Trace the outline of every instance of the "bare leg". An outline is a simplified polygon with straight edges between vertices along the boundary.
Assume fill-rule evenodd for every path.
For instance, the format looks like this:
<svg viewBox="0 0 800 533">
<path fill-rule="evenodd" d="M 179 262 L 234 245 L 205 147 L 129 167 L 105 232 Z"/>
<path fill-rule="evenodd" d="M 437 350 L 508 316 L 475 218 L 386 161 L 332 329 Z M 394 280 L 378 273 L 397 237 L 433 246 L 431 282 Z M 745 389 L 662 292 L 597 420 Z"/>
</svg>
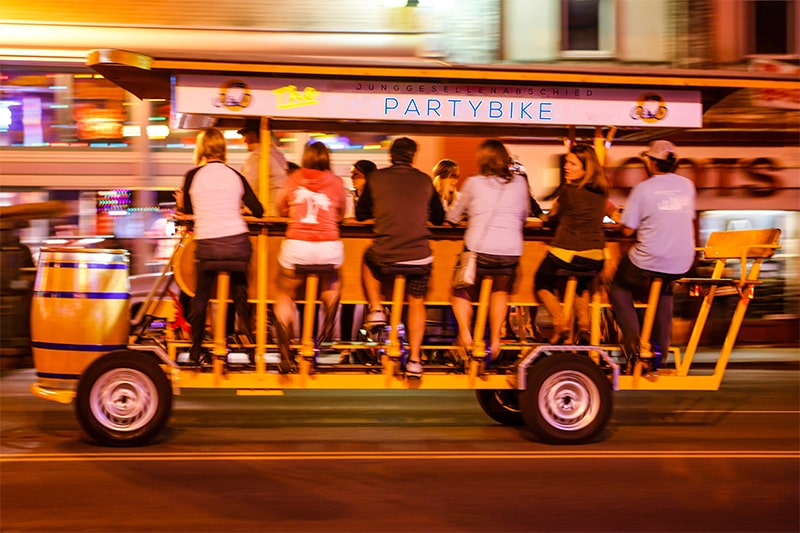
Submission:
<svg viewBox="0 0 800 533">
<path fill-rule="evenodd" d="M 369 267 L 365 263 L 362 266 L 362 281 L 366 297 L 368 302 L 369 310 L 382 310 L 382 288 L 380 280 L 375 277 Z"/>
<path fill-rule="evenodd" d="M 292 324 L 295 313 L 295 304 L 293 299 L 300 282 L 294 271 L 280 267 L 279 269 L 276 298 L 273 310 L 276 321 L 275 325 L 281 359 L 281 372 L 289 372 L 294 365 L 290 347 L 293 329 Z"/>
<path fill-rule="evenodd" d="M 563 309 L 560 301 L 553 292 L 545 289 L 538 289 L 536 293 L 537 298 L 542 305 L 546 308 L 551 316 L 554 330 L 554 335 L 552 341 L 555 342 L 565 329 Z"/>
<path fill-rule="evenodd" d="M 471 329 L 473 313 L 473 309 L 471 300 L 467 291 L 460 289 L 453 289 L 451 301 L 453 311 L 458 327 L 458 342 L 464 348 L 471 347 L 473 340 L 472 341 Z"/>
<path fill-rule="evenodd" d="M 333 330 L 339 305 L 340 291 L 340 283 L 338 274 L 330 276 L 324 276 L 321 281 L 323 289 L 321 291 L 320 296 L 325 312 L 325 319 L 323 324 L 322 331 L 319 338 L 320 342 L 325 342 L 330 341 L 333 337 Z"/>
<path fill-rule="evenodd" d="M 503 290 L 492 291 L 490 299 L 489 315 L 490 329 L 490 356 L 492 360 L 497 358 L 500 350 L 501 330 L 506 317 L 508 298 L 508 292 Z"/>
<path fill-rule="evenodd" d="M 590 327 L 590 321 L 589 302 L 590 298 L 588 289 L 586 290 L 576 296 L 574 308 L 579 330 L 583 330 L 588 331 Z"/>
<path fill-rule="evenodd" d="M 578 331 L 577 336 L 574 340 L 574 343 L 580 345 L 587 345 L 591 344 L 590 322 L 589 299 L 590 301 L 589 291 L 586 290 L 576 295 L 574 306 L 576 319 L 578 326 Z"/>
<path fill-rule="evenodd" d="M 419 363 L 421 360 L 421 347 L 425 332 L 426 314 L 424 302 L 424 298 L 407 295 L 408 305 L 408 327 L 409 347 L 410 351 L 409 356 L 409 361 Z"/>
</svg>

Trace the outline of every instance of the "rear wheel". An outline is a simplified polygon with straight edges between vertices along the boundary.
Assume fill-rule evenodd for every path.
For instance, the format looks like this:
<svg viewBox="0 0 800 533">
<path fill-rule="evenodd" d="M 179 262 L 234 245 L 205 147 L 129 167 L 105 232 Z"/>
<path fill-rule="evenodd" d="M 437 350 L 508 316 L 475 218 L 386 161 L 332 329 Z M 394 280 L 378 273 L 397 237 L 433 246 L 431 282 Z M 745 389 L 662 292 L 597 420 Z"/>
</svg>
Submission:
<svg viewBox="0 0 800 533">
<path fill-rule="evenodd" d="M 172 400 L 172 391 L 167 377 L 156 361 L 145 354 L 127 351 L 110 353 L 94 361 L 82 376 L 77 389 L 76 404 L 77 417 L 83 430 L 100 445 L 111 446 L 139 446 L 148 443 L 162 430 L 170 415 Z"/>
<path fill-rule="evenodd" d="M 477 389 L 476 394 L 479 404 L 485 413 L 494 420 L 506 426 L 518 426 L 523 425 L 523 420 L 519 405 L 519 391 L 512 389 L 501 389 L 497 390 Z"/>
<path fill-rule="evenodd" d="M 527 387 L 520 395 L 520 405 L 524 422 L 537 438 L 547 443 L 585 443 L 594 439 L 604 430 L 612 411 L 612 389 L 608 379 L 600 368 L 586 356 L 577 354 L 555 354 L 535 363 L 527 371 Z"/>
</svg>

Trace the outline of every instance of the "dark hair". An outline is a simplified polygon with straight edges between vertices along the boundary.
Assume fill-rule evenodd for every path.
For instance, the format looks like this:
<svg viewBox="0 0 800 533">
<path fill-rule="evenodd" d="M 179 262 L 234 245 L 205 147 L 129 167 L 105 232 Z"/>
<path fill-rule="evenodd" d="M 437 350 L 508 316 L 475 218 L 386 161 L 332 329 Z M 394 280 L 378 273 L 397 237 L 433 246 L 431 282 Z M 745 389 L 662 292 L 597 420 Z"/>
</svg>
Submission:
<svg viewBox="0 0 800 533">
<path fill-rule="evenodd" d="M 301 163 L 304 168 L 320 170 L 330 170 L 330 157 L 328 148 L 323 142 L 312 142 L 305 147 L 302 157 Z"/>
<path fill-rule="evenodd" d="M 674 153 L 670 152 L 666 154 L 666 159 L 662 159 L 650 158 L 654 163 L 657 170 L 661 173 L 670 173 L 674 171 L 678 166 L 678 162 Z"/>
<path fill-rule="evenodd" d="M 393 142 L 390 148 L 390 156 L 392 164 L 410 164 L 412 163 L 417 150 L 417 143 L 411 139 L 406 137 L 402 137 L 393 141 Z"/>
<path fill-rule="evenodd" d="M 485 176 L 495 176 L 510 180 L 512 176 L 510 169 L 512 163 L 512 159 L 509 154 L 503 143 L 495 139 L 487 139 L 479 145 L 476 158 L 480 172 Z"/>
<path fill-rule="evenodd" d="M 352 166 L 362 173 L 365 177 L 376 170 L 377 170 L 377 165 L 373 162 L 369 160 L 357 160 Z"/>
</svg>

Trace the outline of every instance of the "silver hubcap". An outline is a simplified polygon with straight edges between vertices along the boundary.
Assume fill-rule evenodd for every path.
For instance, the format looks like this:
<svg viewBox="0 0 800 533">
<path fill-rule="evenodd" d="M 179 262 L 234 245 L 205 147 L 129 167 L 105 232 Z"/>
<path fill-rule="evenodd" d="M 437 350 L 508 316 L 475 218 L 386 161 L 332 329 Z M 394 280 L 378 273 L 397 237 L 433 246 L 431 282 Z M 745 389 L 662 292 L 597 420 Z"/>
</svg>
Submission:
<svg viewBox="0 0 800 533">
<path fill-rule="evenodd" d="M 600 406 L 600 396 L 598 388 L 585 374 L 574 371 L 561 371 L 549 376 L 541 386 L 538 396 L 538 406 L 543 419 L 552 427 L 565 431 L 576 431 L 587 427 L 596 419 Z"/>
<path fill-rule="evenodd" d="M 137 430 L 147 425 L 153 418 L 157 409 L 158 394 L 154 383 L 144 374 L 138 370 L 128 369 L 115 369 L 104 374 L 96 381 L 91 390 L 90 399 L 90 407 L 93 417 L 101 424 L 110 430 L 128 432 Z"/>
</svg>

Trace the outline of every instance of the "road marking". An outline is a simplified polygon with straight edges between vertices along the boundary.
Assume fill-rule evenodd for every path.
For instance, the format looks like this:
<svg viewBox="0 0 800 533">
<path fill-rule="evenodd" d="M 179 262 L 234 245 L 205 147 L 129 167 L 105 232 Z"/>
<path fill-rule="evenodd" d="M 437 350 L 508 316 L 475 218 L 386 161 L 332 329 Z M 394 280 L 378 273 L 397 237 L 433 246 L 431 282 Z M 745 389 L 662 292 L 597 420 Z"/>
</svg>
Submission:
<svg viewBox="0 0 800 533">
<path fill-rule="evenodd" d="M 191 461 L 305 461 L 328 460 L 461 460 L 484 459 L 525 460 L 561 459 L 669 459 L 673 458 L 696 459 L 800 459 L 800 450 L 742 450 L 688 451 L 682 450 L 646 451 L 526 452 L 502 451 L 479 452 L 471 451 L 412 451 L 380 452 L 358 451 L 348 452 L 198 452 L 134 453 L 84 453 L 80 454 L 46 453 L 25 455 L 17 454 L 0 454 L 0 463 L 21 462 L 128 462 Z"/>
<path fill-rule="evenodd" d="M 713 413 L 736 414 L 800 414 L 800 411 L 796 410 L 674 410 L 675 413 Z"/>
</svg>

